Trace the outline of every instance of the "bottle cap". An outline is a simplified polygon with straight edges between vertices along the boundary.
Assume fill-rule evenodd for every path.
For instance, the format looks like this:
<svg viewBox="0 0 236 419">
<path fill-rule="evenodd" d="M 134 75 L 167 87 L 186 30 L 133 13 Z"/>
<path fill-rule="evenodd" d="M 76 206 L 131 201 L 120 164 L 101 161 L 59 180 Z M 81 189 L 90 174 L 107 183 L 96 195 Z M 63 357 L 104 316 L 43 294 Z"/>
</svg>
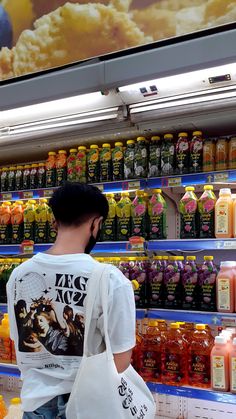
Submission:
<svg viewBox="0 0 236 419">
<path fill-rule="evenodd" d="M 36 201 L 34 200 L 29 200 L 28 203 L 31 204 L 36 204 Z"/>
<path fill-rule="evenodd" d="M 58 154 L 67 154 L 67 151 L 65 150 L 60 150 L 59 149 Z"/>
<path fill-rule="evenodd" d="M 158 254 L 158 256 L 154 256 L 153 259 L 156 260 L 163 260 L 163 256 L 159 256 Z"/>
<path fill-rule="evenodd" d="M 186 132 L 182 132 L 178 134 L 178 137 L 188 137 L 188 134 Z"/>
<path fill-rule="evenodd" d="M 17 205 L 24 205 L 24 202 L 20 200 L 19 200 L 14 203 Z"/>
<path fill-rule="evenodd" d="M 143 196 L 144 192 L 145 191 L 140 190 L 136 190 L 136 195 L 139 196 Z"/>
<path fill-rule="evenodd" d="M 107 192 L 106 197 L 110 198 L 114 198 L 114 193 L 108 193 Z"/>
<path fill-rule="evenodd" d="M 56 152 L 51 151 L 47 153 L 49 154 L 47 155 L 51 156 L 55 156 L 56 154 Z"/>
<path fill-rule="evenodd" d="M 19 165 L 17 165 L 17 169 L 20 170 L 24 169 L 23 168 L 23 166 Z"/>
<path fill-rule="evenodd" d="M 5 171 L 10 170 L 6 167 L 4 167 L 0 170 Z"/>
<path fill-rule="evenodd" d="M 162 260 L 168 260 L 169 258 L 169 256 L 165 255 L 161 257 L 164 259 Z"/>
<path fill-rule="evenodd" d="M 46 198 L 42 198 L 41 197 L 40 202 L 45 203 L 49 202 L 48 201 Z"/>
<path fill-rule="evenodd" d="M 123 147 L 123 143 L 121 142 L 116 142 L 115 145 L 115 147 Z"/>
<path fill-rule="evenodd" d="M 135 141 L 133 140 L 128 140 L 127 143 L 127 145 L 135 144 Z"/>
<path fill-rule="evenodd" d="M 177 323 L 171 323 L 170 326 L 171 329 L 175 329 L 175 330 L 179 329 L 179 324 Z"/>
<path fill-rule="evenodd" d="M 162 193 L 162 189 L 158 188 L 157 189 L 153 189 L 153 193 L 159 194 L 157 193 L 161 194 Z"/>
<path fill-rule="evenodd" d="M 12 169 L 12 171 L 16 169 L 16 167 L 15 166 L 11 166 L 10 169 L 11 171 Z"/>
<path fill-rule="evenodd" d="M 166 324 L 166 320 L 162 319 L 158 319 L 158 321 L 157 319 L 158 323 Z"/>
<path fill-rule="evenodd" d="M 168 133 L 164 135 L 164 139 L 173 139 L 173 135 Z"/>
<path fill-rule="evenodd" d="M 202 131 L 194 131 L 193 134 L 193 136 L 202 136 Z"/>
<path fill-rule="evenodd" d="M 151 141 L 158 141 L 162 138 L 159 136 L 152 136 L 151 139 Z"/>
<path fill-rule="evenodd" d="M 78 150 L 86 150 L 86 147 L 84 146 L 80 146 L 79 145 Z"/>
<path fill-rule="evenodd" d="M 212 256 L 204 256 L 204 260 L 207 261 L 213 261 L 214 259 L 214 257 Z"/>
<path fill-rule="evenodd" d="M 30 169 L 32 167 L 28 164 L 26 165 L 24 165 L 24 169 Z"/>
<path fill-rule="evenodd" d="M 40 164 L 39 162 L 39 167 L 45 167 L 45 163 L 41 162 Z"/>
<path fill-rule="evenodd" d="M 216 336 L 215 339 L 215 344 L 226 344 L 227 341 L 225 336 Z"/>
<path fill-rule="evenodd" d="M 11 399 L 10 403 L 14 405 L 22 404 L 21 403 L 21 399 L 19 398 L 15 398 Z"/>
<path fill-rule="evenodd" d="M 144 137 L 138 137 L 137 140 L 138 142 L 142 141 L 146 141 L 146 138 Z"/>
<path fill-rule="evenodd" d="M 195 191 L 195 188 L 192 186 L 189 186 L 185 187 L 185 189 L 186 193 L 188 191 Z"/>
<path fill-rule="evenodd" d="M 180 261 L 184 261 L 184 256 L 176 256 L 176 260 Z"/>
<path fill-rule="evenodd" d="M 195 328 L 197 328 L 195 329 L 200 331 L 201 330 L 205 330 L 206 328 L 205 324 L 196 324 Z"/>
<path fill-rule="evenodd" d="M 231 189 L 229 188 L 223 188 L 222 190 L 221 188 L 219 194 L 220 196 L 225 195 L 231 195 Z"/>
<path fill-rule="evenodd" d="M 169 256 L 169 260 L 172 261 L 177 261 L 177 259 L 178 261 L 177 256 Z"/>
<path fill-rule="evenodd" d="M 151 319 L 150 321 L 149 319 L 148 326 L 154 327 L 157 327 L 158 325 L 158 321 L 156 320 Z"/>
<path fill-rule="evenodd" d="M 133 288 L 133 290 L 136 291 L 140 288 L 140 285 L 138 281 L 137 280 L 133 280 L 131 281 Z"/>
<path fill-rule="evenodd" d="M 122 192 L 121 195 L 123 197 L 129 197 L 129 192 Z"/>
<path fill-rule="evenodd" d="M 204 185 L 204 190 L 213 190 L 213 185 Z"/>
<path fill-rule="evenodd" d="M 196 260 L 196 256 L 187 256 L 186 259 L 188 261 L 195 261 Z"/>
<path fill-rule="evenodd" d="M 39 165 L 35 163 L 30 166 L 33 168 L 37 168 L 38 166 Z"/>
<path fill-rule="evenodd" d="M 77 149 L 70 149 L 70 151 L 69 149 L 70 153 L 76 153 L 77 151 Z M 91 145 L 90 149 L 92 147 Z"/>
<path fill-rule="evenodd" d="M 108 143 L 104 143 L 102 146 L 102 148 L 111 148 L 111 145 Z"/>
</svg>

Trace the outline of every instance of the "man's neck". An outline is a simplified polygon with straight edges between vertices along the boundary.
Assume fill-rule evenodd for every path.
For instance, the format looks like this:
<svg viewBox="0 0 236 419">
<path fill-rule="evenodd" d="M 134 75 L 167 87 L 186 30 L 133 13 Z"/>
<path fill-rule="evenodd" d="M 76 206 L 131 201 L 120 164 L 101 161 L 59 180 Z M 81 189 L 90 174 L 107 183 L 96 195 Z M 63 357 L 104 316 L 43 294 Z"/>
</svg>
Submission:
<svg viewBox="0 0 236 419">
<path fill-rule="evenodd" d="M 85 235 L 83 233 L 79 228 L 77 229 L 63 228 L 65 229 L 59 229 L 58 232 L 57 237 L 55 242 L 51 247 L 46 253 L 49 254 L 54 255 L 58 255 L 75 254 L 84 253 L 86 245 L 86 241 L 84 239 Z"/>
</svg>

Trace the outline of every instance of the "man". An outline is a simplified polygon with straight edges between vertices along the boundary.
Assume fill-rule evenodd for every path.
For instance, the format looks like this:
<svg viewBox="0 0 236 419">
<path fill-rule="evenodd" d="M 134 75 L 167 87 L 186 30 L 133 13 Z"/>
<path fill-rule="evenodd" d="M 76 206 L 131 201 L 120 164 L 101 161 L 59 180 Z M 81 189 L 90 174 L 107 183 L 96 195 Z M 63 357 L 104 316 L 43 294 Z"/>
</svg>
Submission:
<svg viewBox="0 0 236 419">
<path fill-rule="evenodd" d="M 21 395 L 25 419 L 31 419 L 38 417 L 45 419 L 65 418 L 65 409 L 81 360 L 77 353 L 81 348 L 81 338 L 83 334 L 77 320 L 82 321 L 85 313 L 84 302 L 88 283 L 96 263 L 89 254 L 97 241 L 103 221 L 107 217 L 109 208 L 106 198 L 96 187 L 83 184 L 69 182 L 56 190 L 50 201 L 57 228 L 57 237 L 54 245 L 45 253 L 38 254 L 15 269 L 10 278 L 7 286 L 8 306 L 11 328 L 11 336 L 15 343 L 17 355 L 17 362 L 22 374 L 23 386 Z M 130 363 L 132 349 L 135 344 L 135 307 L 132 287 L 128 279 L 115 267 L 111 267 L 109 283 L 109 333 L 114 359 L 118 372 L 124 371 Z M 104 350 L 103 334 L 103 324 L 98 295 L 94 307 L 91 329 L 91 350 L 94 355 Z M 72 317 L 70 321 L 74 328 L 79 327 L 72 339 L 65 312 L 71 307 Z M 24 317 L 27 321 L 19 319 L 19 304 L 24 306 Z"/>
</svg>

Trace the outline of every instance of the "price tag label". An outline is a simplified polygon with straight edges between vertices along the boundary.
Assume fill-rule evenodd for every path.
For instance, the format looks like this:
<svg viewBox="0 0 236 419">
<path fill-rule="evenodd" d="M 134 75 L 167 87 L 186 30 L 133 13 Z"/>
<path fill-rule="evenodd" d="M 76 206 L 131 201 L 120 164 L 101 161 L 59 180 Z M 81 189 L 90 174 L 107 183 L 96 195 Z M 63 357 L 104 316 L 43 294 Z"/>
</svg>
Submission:
<svg viewBox="0 0 236 419">
<path fill-rule="evenodd" d="M 223 248 L 226 249 L 236 249 L 236 241 L 224 241 L 223 244 Z"/>
<path fill-rule="evenodd" d="M 26 191 L 24 192 L 23 193 L 23 197 L 24 199 L 28 199 L 33 198 L 33 191 Z"/>
<path fill-rule="evenodd" d="M 144 252 L 145 248 L 145 239 L 141 237 L 133 237 L 129 239 L 128 248 L 128 250 L 142 252 L 140 251 Z"/>
<path fill-rule="evenodd" d="M 23 247 L 23 253 L 28 254 L 32 254 L 34 251 L 34 246 L 32 245 L 27 245 Z"/>
<path fill-rule="evenodd" d="M 236 319 L 229 317 L 230 318 L 225 317 L 224 319 L 223 317 L 221 321 L 222 325 L 222 326 L 229 327 L 235 327 L 236 325 Z"/>
<path fill-rule="evenodd" d="M 168 187 L 178 187 L 182 185 L 182 178 L 180 177 L 176 177 L 178 178 L 169 178 L 168 181 Z"/>
<path fill-rule="evenodd" d="M 12 195 L 13 194 L 9 193 L 4 194 L 6 193 L 2 194 L 2 200 L 7 201 L 11 201 L 12 199 Z"/>
<path fill-rule="evenodd" d="M 128 184 L 128 190 L 133 190 L 140 189 L 140 181 L 129 181 Z"/>
<path fill-rule="evenodd" d="M 214 182 L 219 182 L 223 183 L 228 181 L 228 172 L 224 172 L 222 173 L 218 173 L 214 174 Z"/>
<path fill-rule="evenodd" d="M 45 197 L 51 197 L 53 195 L 54 191 L 55 190 L 51 190 L 47 189 L 49 190 L 44 190 L 43 195 Z"/>
</svg>

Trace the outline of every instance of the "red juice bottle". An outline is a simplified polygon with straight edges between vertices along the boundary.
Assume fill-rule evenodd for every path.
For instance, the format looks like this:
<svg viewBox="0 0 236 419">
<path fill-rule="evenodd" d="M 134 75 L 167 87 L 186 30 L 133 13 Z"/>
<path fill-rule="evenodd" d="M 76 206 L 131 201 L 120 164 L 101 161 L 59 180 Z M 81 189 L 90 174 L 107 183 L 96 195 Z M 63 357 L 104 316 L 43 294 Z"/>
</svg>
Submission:
<svg viewBox="0 0 236 419">
<path fill-rule="evenodd" d="M 145 381 L 160 382 L 161 380 L 161 366 L 162 368 L 161 360 L 163 343 L 163 339 L 160 331 L 158 327 L 158 322 L 155 320 L 150 320 L 146 332 L 140 345 L 139 372 L 142 377 Z"/>
</svg>

